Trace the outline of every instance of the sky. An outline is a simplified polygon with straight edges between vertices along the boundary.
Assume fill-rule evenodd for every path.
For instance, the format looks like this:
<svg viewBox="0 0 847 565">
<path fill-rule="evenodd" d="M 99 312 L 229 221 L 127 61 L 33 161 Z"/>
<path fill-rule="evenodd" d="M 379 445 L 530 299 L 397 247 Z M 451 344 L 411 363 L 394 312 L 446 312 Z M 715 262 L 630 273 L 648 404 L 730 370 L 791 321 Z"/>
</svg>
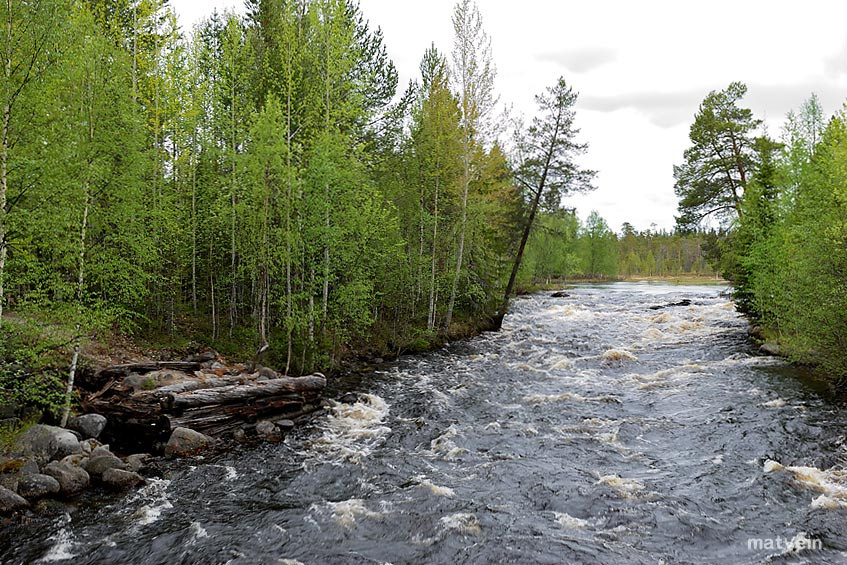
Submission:
<svg viewBox="0 0 847 565">
<path fill-rule="evenodd" d="M 779 138 L 786 113 L 816 92 L 828 116 L 843 107 L 847 96 L 847 0 L 696 0 L 593 0 L 477 0 L 497 68 L 496 88 L 502 104 L 530 119 L 534 114 L 534 97 L 562 76 L 579 93 L 576 124 L 589 148 L 579 164 L 597 171 L 594 192 L 567 198 L 565 205 L 576 207 L 582 219 L 596 209 L 616 232 L 626 220 L 637 229 L 672 229 L 677 206 L 673 188 L 673 164 L 679 164 L 688 142 L 688 130 L 701 101 L 710 91 L 725 89 L 733 80 L 747 83 L 748 93 L 742 102 L 764 121 L 770 136 Z M 418 76 L 420 60 L 430 43 L 449 55 L 453 39 L 451 17 L 454 0 L 360 0 L 361 9 L 372 26 L 383 29 L 387 49 L 400 74 L 400 89 Z M 170 0 L 185 30 L 214 9 L 241 8 L 242 3 L 228 0 Z"/>
</svg>

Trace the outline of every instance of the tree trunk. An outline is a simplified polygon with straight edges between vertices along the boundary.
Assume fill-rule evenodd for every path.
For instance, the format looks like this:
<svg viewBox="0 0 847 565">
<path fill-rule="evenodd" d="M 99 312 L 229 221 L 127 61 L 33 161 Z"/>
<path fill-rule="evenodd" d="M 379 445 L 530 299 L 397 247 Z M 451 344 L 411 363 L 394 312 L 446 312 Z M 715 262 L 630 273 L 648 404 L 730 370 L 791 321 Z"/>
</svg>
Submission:
<svg viewBox="0 0 847 565">
<path fill-rule="evenodd" d="M 467 213 L 467 202 L 470 180 L 470 163 L 469 148 L 466 142 L 464 160 L 464 171 L 460 229 L 456 267 L 452 287 L 451 294 L 445 318 L 444 331 L 449 332 L 450 323 L 451 324 L 463 259 Z"/>
<path fill-rule="evenodd" d="M 87 185 L 85 191 L 85 203 L 80 234 L 79 268 L 76 295 L 78 311 L 77 313 L 81 318 L 82 312 L 82 299 L 83 292 L 87 226 L 91 199 Z M 75 340 L 65 396 L 63 412 L 61 420 L 61 426 L 66 427 L 70 411 L 71 401 L 80 349 L 81 345 L 81 322 L 78 318 L 75 328 Z"/>
<path fill-rule="evenodd" d="M 432 253 L 430 289 L 428 323 L 428 330 L 433 330 L 435 326 L 435 315 L 437 299 L 436 285 L 437 249 L 438 219 L 438 207 L 439 185 L 439 179 L 436 177 L 434 200 L 434 225 L 433 230 Z"/>
</svg>

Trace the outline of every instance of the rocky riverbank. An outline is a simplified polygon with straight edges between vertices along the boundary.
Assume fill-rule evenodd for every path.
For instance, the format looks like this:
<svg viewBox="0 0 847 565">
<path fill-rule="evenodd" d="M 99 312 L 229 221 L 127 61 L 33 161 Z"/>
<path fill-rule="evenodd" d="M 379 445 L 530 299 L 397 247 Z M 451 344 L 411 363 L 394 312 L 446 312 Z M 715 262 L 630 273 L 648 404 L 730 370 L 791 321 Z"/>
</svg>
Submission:
<svg viewBox="0 0 847 565">
<path fill-rule="evenodd" d="M 87 373 L 79 381 L 80 405 L 84 413 L 70 420 L 67 428 L 38 424 L 26 428 L 0 457 L 0 514 L 10 514 L 35 507 L 43 500 L 72 500 L 92 486 L 113 490 L 128 490 L 143 484 L 150 475 L 159 474 L 162 461 L 167 458 L 191 456 L 224 447 L 231 441 L 279 440 L 303 418 L 323 408 L 322 394 L 327 378 L 319 374 L 296 378 L 279 375 L 270 368 L 228 363 L 211 350 L 188 359 L 176 361 L 145 361 L 104 366 Z"/>
</svg>

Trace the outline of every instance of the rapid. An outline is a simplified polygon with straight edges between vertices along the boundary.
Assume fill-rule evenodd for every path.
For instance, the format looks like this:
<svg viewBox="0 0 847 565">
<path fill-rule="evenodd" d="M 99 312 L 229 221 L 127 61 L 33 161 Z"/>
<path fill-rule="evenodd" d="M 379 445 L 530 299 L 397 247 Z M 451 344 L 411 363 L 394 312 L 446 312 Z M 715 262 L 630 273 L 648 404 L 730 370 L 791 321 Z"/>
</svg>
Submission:
<svg viewBox="0 0 847 565">
<path fill-rule="evenodd" d="M 334 402 L 327 412 L 289 434 L 283 442 L 239 447 L 224 454 L 172 462 L 163 477 L 126 496 L 88 495 L 51 517 L 8 527 L 0 534 L 0 559 L 3 563 L 144 564 L 200 563 L 308 565 L 347 564 L 500 564 L 511 563 L 672 564 L 847 563 L 847 413 L 840 399 L 778 359 L 754 355 L 746 338 L 747 325 L 721 287 L 618 283 L 578 286 L 564 299 L 542 294 L 516 299 L 501 331 L 380 366 L 374 373 L 337 380 L 334 397 L 353 390 L 356 402 Z M 687 299 L 691 305 L 649 309 Z"/>
</svg>

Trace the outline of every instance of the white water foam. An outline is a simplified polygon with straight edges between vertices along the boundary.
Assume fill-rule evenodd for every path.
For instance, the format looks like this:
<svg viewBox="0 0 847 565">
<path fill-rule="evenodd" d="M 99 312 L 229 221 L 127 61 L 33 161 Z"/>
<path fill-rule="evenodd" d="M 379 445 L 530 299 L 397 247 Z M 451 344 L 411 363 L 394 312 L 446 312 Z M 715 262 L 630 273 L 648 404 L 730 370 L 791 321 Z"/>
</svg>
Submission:
<svg viewBox="0 0 847 565">
<path fill-rule="evenodd" d="M 142 526 L 151 524 L 155 522 L 160 518 L 163 511 L 174 508 L 167 495 L 167 489 L 172 481 L 165 479 L 150 478 L 145 486 L 142 487 L 130 498 L 129 503 L 140 499 L 146 501 L 147 503 L 139 507 L 134 514 L 136 524 Z"/>
<path fill-rule="evenodd" d="M 553 512 L 555 522 L 564 527 L 570 529 L 585 529 L 591 525 L 589 521 L 571 516 L 570 514 L 562 512 Z"/>
<path fill-rule="evenodd" d="M 797 482 L 802 486 L 822 494 L 810 503 L 813 508 L 819 508 L 832 509 L 847 506 L 847 470 L 833 468 L 826 470 L 822 470 L 815 467 L 803 466 L 785 466 L 776 461 L 768 460 L 763 463 L 763 470 L 767 473 L 781 471 L 786 471 L 792 474 Z"/>
<path fill-rule="evenodd" d="M 389 413 L 389 406 L 380 396 L 373 394 L 359 394 L 359 400 L 352 404 L 333 402 L 331 412 L 324 421 L 322 437 L 316 442 L 316 446 L 323 451 L 352 463 L 360 463 L 385 436 L 391 432 L 391 428 L 382 424 Z"/>
<path fill-rule="evenodd" d="M 481 534 L 481 526 L 476 516 L 471 513 L 456 513 L 441 518 L 439 522 L 445 530 L 451 530 L 459 532 L 463 534 L 472 535 L 477 535 Z"/>
<path fill-rule="evenodd" d="M 59 521 L 60 527 L 56 533 L 48 539 L 55 542 L 42 557 L 37 562 L 54 562 L 72 559 L 77 555 L 72 551 L 78 543 L 74 541 L 73 534 L 69 527 L 71 520 L 70 514 L 65 513 Z"/>
<path fill-rule="evenodd" d="M 632 498 L 636 495 L 646 490 L 645 485 L 636 479 L 623 478 L 615 474 L 610 475 L 605 475 L 600 477 L 596 484 L 610 487 L 620 495 L 625 498 Z"/>
<path fill-rule="evenodd" d="M 375 520 L 381 520 L 387 511 L 378 512 L 368 509 L 363 499 L 350 499 L 343 501 L 326 503 L 331 512 L 333 520 L 338 524 L 349 529 L 355 526 L 358 518 L 363 518 Z"/>
</svg>

